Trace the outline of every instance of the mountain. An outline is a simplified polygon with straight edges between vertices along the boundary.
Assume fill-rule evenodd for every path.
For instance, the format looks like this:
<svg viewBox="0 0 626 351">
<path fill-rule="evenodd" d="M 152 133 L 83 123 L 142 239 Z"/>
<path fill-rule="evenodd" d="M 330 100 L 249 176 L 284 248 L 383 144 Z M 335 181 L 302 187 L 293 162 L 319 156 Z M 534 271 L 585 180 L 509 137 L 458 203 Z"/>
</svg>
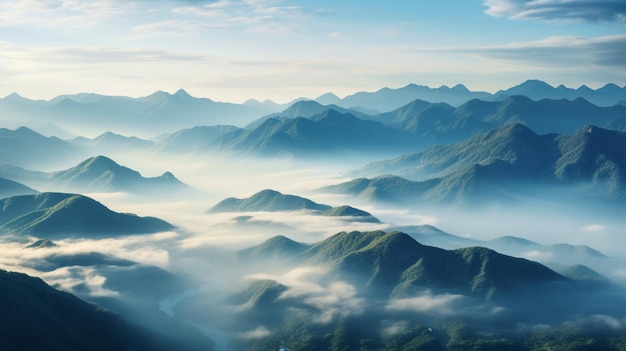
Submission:
<svg viewBox="0 0 626 351">
<path fill-rule="evenodd" d="M 333 207 L 326 205 L 316 203 L 308 199 L 299 196 L 283 194 L 274 190 L 267 189 L 259 192 L 246 199 L 230 198 L 221 201 L 206 212 L 209 213 L 232 212 L 248 212 L 267 211 L 271 212 L 282 211 L 290 211 L 309 210 L 316 214 L 324 216 L 345 217 L 352 217 L 359 221 L 379 223 L 377 219 L 367 212 L 348 206 Z"/>
<path fill-rule="evenodd" d="M 382 112 L 387 112 L 393 110 L 409 103 L 414 100 L 418 99 L 434 103 L 443 102 L 452 105 L 459 105 L 473 99 L 491 99 L 492 95 L 485 92 L 471 92 L 464 86 L 460 84 L 450 88 L 446 86 L 442 86 L 438 88 L 431 88 L 426 86 L 411 84 L 397 89 L 383 88 L 375 92 L 359 92 L 345 97 L 335 104 L 343 107 L 350 108 L 357 106 Z"/>
<path fill-rule="evenodd" d="M 524 291 L 532 287 L 539 288 L 545 284 L 566 281 L 563 277 L 544 266 L 535 262 L 504 255 L 483 247 L 474 247 L 451 250 L 446 250 L 421 244 L 407 234 L 400 232 L 362 232 L 354 231 L 338 233 L 324 240 L 305 247 L 299 245 L 286 251 L 282 245 L 273 245 L 276 241 L 284 243 L 284 239 L 271 239 L 242 253 L 263 252 L 263 257 L 291 256 L 290 266 L 307 265 L 314 264 L 329 267 L 328 275 L 331 279 L 345 281 L 355 286 L 359 291 L 373 293 L 377 296 L 403 297 L 412 295 L 424 289 L 429 289 L 434 293 L 454 293 L 480 297 L 489 300 L 500 294 L 504 295 Z"/>
<path fill-rule="evenodd" d="M 7 234 L 29 235 L 54 239 L 77 236 L 86 237 L 107 237 L 128 234 L 137 234 L 152 233 L 171 230 L 175 228 L 170 224 L 155 217 L 140 217 L 132 214 L 118 213 L 110 210 L 100 203 L 92 199 L 81 195 L 57 193 L 40 193 L 42 194 L 16 196 L 0 199 L 0 231 Z"/>
<path fill-rule="evenodd" d="M 277 111 L 280 107 L 275 107 L 265 104 L 260 105 L 217 102 L 210 99 L 193 97 L 181 88 L 173 94 L 159 91 L 148 96 L 137 98 L 91 94 L 66 95 L 47 101 L 34 101 L 18 97 L 8 96 L 0 101 L 0 116 L 11 116 L 12 120 L 19 119 L 52 122 L 62 128 L 77 134 L 100 132 L 108 130 L 121 130 L 145 137 L 171 131 L 202 125 L 213 125 L 222 124 L 243 126 L 260 116 Z"/>
<path fill-rule="evenodd" d="M 154 142 L 136 137 L 133 136 L 129 137 L 114 133 L 109 131 L 104 133 L 93 139 L 78 137 L 68 141 L 73 145 L 79 149 L 92 154 L 139 151 L 144 151 L 150 148 L 154 145 Z"/>
<path fill-rule="evenodd" d="M 188 129 L 184 129 L 171 134 L 165 135 L 159 138 L 154 147 L 157 151 L 161 151 L 175 153 L 204 152 L 210 149 L 210 145 L 218 138 L 226 134 L 235 132 L 239 130 L 236 126 L 217 125 L 215 126 L 198 126 Z"/>
<path fill-rule="evenodd" d="M 371 118 L 393 128 L 413 135 L 429 145 L 456 143 L 478 134 L 493 129 L 516 123 L 524 124 L 537 133 L 544 134 L 548 133 L 571 134 L 586 125 L 594 125 L 605 129 L 626 130 L 626 108 L 620 105 L 605 107 L 596 106 L 581 98 L 573 100 L 545 100 L 534 101 L 524 96 L 516 95 L 500 101 L 471 100 L 455 108 L 445 103 L 432 104 L 422 100 L 416 100 L 395 110 Z"/>
<path fill-rule="evenodd" d="M 189 350 L 212 349 L 210 341 L 205 339 L 202 345 L 184 344 L 130 323 L 115 314 L 83 301 L 72 295 L 53 289 L 41 280 L 19 273 L 0 271 L 0 289 L 2 293 L 0 308 L 3 312 L 0 318 L 0 347 L 4 350 L 101 350 Z"/>
<path fill-rule="evenodd" d="M 368 165 L 353 173 L 360 174 L 396 174 L 422 181 L 412 181 L 394 176 L 381 176 L 369 179 L 360 178 L 335 186 L 325 187 L 322 191 L 355 195 L 390 202 L 399 201 L 407 203 L 452 203 L 456 202 L 477 203 L 483 201 L 489 202 L 512 203 L 520 195 L 533 196 L 533 187 L 554 186 L 558 189 L 568 189 L 572 195 L 604 200 L 618 201 L 626 196 L 626 155 L 623 151 L 626 146 L 626 133 L 608 130 L 591 126 L 584 127 L 572 135 L 538 135 L 524 125 L 514 124 L 469 138 L 461 143 L 431 147 L 421 152 L 406 155 Z"/>
<path fill-rule="evenodd" d="M 582 98 L 598 106 L 613 106 L 619 104 L 619 101 L 624 99 L 626 95 L 626 87 L 621 88 L 614 84 L 608 84 L 596 90 L 583 85 L 576 89 L 566 87 L 562 85 L 554 87 L 540 80 L 527 80 L 519 85 L 503 90 L 498 91 L 494 97 L 499 100 L 508 97 L 516 95 L 522 95 L 536 101 L 547 99 L 561 99 L 574 100 Z"/>
<path fill-rule="evenodd" d="M 270 118 L 257 126 L 227 134 L 217 139 L 214 144 L 217 148 L 259 155 L 273 155 L 317 156 L 326 154 L 377 153 L 382 154 L 400 150 L 414 149 L 420 141 L 403 132 L 395 130 L 378 122 L 362 120 L 351 114 L 346 114 L 330 109 L 319 114 L 308 118 L 301 117 L 289 119 Z"/>
<path fill-rule="evenodd" d="M 24 167 L 38 166 L 39 168 L 44 167 L 49 167 L 62 161 L 75 159 L 80 156 L 80 152 L 75 148 L 66 142 L 55 137 L 46 137 L 25 127 L 21 127 L 14 130 L 0 128 L 0 165 L 10 165 Z"/>
<path fill-rule="evenodd" d="M 3 198 L 16 195 L 29 195 L 38 193 L 37 191 L 20 183 L 4 178 L 0 178 L 0 198 Z"/>
<path fill-rule="evenodd" d="M 120 191 L 134 194 L 153 195 L 158 188 L 158 194 L 178 194 L 188 192 L 192 189 L 169 172 L 165 172 L 162 176 L 145 178 L 138 172 L 118 164 L 110 158 L 103 156 L 96 156 L 85 160 L 77 165 L 68 169 L 49 173 L 32 171 L 16 168 L 0 168 L 0 174 L 9 177 L 36 184 L 42 188 L 57 191 L 88 192 L 116 192 Z"/>
<path fill-rule="evenodd" d="M 253 246 L 239 251 L 236 254 L 238 261 L 259 261 L 263 260 L 276 261 L 280 261 L 294 256 L 302 252 L 307 249 L 309 245 L 297 242 L 281 235 L 270 238 L 257 246 Z"/>
</svg>

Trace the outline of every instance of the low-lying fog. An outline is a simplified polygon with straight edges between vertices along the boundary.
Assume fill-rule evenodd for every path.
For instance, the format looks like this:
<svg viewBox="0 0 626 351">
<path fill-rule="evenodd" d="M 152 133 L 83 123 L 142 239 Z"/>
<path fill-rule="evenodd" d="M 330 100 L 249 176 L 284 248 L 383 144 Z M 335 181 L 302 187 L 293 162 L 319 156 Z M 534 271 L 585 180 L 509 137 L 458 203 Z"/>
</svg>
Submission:
<svg viewBox="0 0 626 351">
<path fill-rule="evenodd" d="M 84 194 L 101 202 L 114 211 L 159 217 L 177 226 L 175 231 L 150 235 L 140 235 L 98 240 L 84 239 L 67 239 L 54 242 L 59 246 L 43 250 L 23 249 L 28 243 L 4 242 L 0 244 L 0 268 L 22 272 L 41 277 L 54 286 L 89 297 L 117 297 L 121 293 L 105 286 L 106 276 L 91 267 L 62 267 L 45 271 L 38 270 L 36 263 L 50 256 L 97 252 L 148 265 L 162 268 L 192 281 L 186 293 L 173 295 L 162 301 L 161 310 L 171 314 L 176 305 L 190 296 L 210 293 L 217 287 L 237 286 L 250 274 L 258 278 L 274 278 L 279 282 L 292 278 L 294 274 L 308 274 L 316 277 L 305 284 L 307 277 L 298 277 L 286 296 L 303 296 L 311 303 L 327 307 L 326 313 L 336 313 L 340 306 L 352 306 L 355 313 L 362 309 L 363 301 L 359 300 L 350 286 L 316 283 L 318 272 L 282 272 L 255 271 L 257 267 L 247 267 L 245 272 L 235 271 L 229 262 L 236 251 L 258 244 L 273 236 L 283 235 L 297 241 L 311 243 L 319 241 L 341 231 L 368 231 L 400 226 L 432 225 L 448 233 L 466 238 L 485 241 L 504 236 L 516 236 L 543 244 L 564 243 L 589 246 L 613 257 L 623 257 L 626 253 L 626 223 L 589 208 L 585 213 L 573 213 L 539 201 L 509 210 L 495 209 L 462 212 L 454 209 L 417 206 L 413 208 L 391 208 L 343 196 L 318 193 L 315 189 L 349 180 L 346 171 L 360 167 L 362 163 L 342 160 L 310 163 L 290 159 L 274 160 L 218 155 L 155 157 L 143 155 L 121 154 L 111 155 L 116 162 L 139 171 L 145 177 L 152 177 L 170 171 L 179 179 L 198 190 L 187 199 L 152 200 L 122 193 L 104 193 Z M 283 212 L 228 213 L 206 214 L 206 210 L 227 197 L 246 198 L 265 188 L 308 198 L 319 203 L 335 206 L 347 204 L 369 212 L 383 223 L 364 223 L 347 221 L 336 217 L 314 216 L 306 212 L 287 213 Z M 388 302 L 387 310 L 410 310 L 414 304 L 429 301 L 429 307 L 420 307 L 427 310 L 445 305 L 457 303 L 461 298 L 455 295 L 419 297 Z M 226 350 L 227 340 L 219 331 L 207 330 L 221 350 Z M 248 331 L 250 337 L 267 335 L 269 331 L 264 325 Z M 626 270 L 618 266 L 609 278 L 626 280 Z M 388 321 L 387 333 L 406 325 L 401 321 Z M 532 259 L 532 253 L 520 251 L 519 255 Z M 322 313 L 316 317 L 323 320 L 333 317 Z M 327 299 L 331 295 L 340 300 Z"/>
</svg>

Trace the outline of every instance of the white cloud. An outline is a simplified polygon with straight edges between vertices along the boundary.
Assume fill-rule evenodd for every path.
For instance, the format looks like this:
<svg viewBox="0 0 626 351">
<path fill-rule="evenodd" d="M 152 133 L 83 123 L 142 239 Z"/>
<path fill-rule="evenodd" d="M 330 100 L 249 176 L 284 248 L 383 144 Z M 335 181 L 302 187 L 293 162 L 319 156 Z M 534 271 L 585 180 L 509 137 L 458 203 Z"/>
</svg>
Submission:
<svg viewBox="0 0 626 351">
<path fill-rule="evenodd" d="M 395 311 L 404 311 L 408 310 L 418 312 L 426 312 L 438 314 L 451 314 L 454 310 L 453 306 L 464 297 L 461 295 L 452 294 L 432 295 L 429 291 L 420 296 L 408 298 L 395 299 L 390 301 L 387 306 L 387 309 Z"/>
<path fill-rule="evenodd" d="M 486 0 L 482 3 L 487 7 L 486 13 L 493 16 L 515 19 L 530 19 L 557 20 L 577 20 L 591 22 L 626 22 L 626 2 L 619 0 L 610 0 L 604 1 L 586 0 Z"/>
<path fill-rule="evenodd" d="M 281 295 L 281 298 L 297 298 L 320 311 L 315 317 L 315 321 L 321 323 L 328 323 L 338 316 L 343 317 L 351 315 L 357 315 L 363 313 L 365 300 L 357 295 L 357 291 L 354 286 L 341 281 L 325 282 L 323 280 L 326 269 L 319 267 L 300 267 L 292 270 L 282 275 L 277 276 L 264 274 L 254 275 L 250 278 L 257 279 L 269 279 L 274 280 L 288 287 L 288 290 Z"/>
<path fill-rule="evenodd" d="M 611 228 L 601 224 L 591 224 L 581 228 L 582 231 L 589 232 L 603 232 Z"/>
</svg>

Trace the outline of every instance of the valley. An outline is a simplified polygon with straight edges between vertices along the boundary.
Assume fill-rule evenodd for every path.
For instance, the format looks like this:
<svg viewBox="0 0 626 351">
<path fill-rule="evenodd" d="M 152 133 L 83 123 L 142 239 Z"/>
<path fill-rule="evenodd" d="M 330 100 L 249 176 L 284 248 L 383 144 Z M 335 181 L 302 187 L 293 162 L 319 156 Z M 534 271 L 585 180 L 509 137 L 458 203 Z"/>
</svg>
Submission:
<svg viewBox="0 0 626 351">
<path fill-rule="evenodd" d="M 294 350 L 436 350 L 491 349 L 538 350 L 554 345 L 594 343 L 601 349 L 620 350 L 626 343 L 624 331 L 626 298 L 626 227 L 622 219 L 626 204 L 626 106 L 594 103 L 577 96 L 555 99 L 543 89 L 532 90 L 528 97 L 502 93 L 486 96 L 458 87 L 447 90 L 410 86 L 335 99 L 301 100 L 254 113 L 257 118 L 227 120 L 210 117 L 228 109 L 251 112 L 250 104 L 213 105 L 209 99 L 197 99 L 181 91 L 136 99 L 78 94 L 37 103 L 19 100 L 24 112 L 63 108 L 81 112 L 100 122 L 80 126 L 80 135 L 71 113 L 46 115 L 58 135 L 35 131 L 35 125 L 0 130 L 0 252 L 1 284 L 22 289 L 25 306 L 47 310 L 47 295 L 58 296 L 85 310 L 85 318 L 104 321 L 108 328 L 125 331 L 115 345 L 138 347 L 133 336 L 152 340 L 163 349 L 273 350 L 282 344 Z M 77 328 L 75 321 L 52 310 L 49 319 L 69 324 L 42 339 L 58 345 L 89 345 L 63 335 Z M 106 111 L 137 111 L 159 99 L 162 110 L 152 110 L 151 119 L 129 115 L 124 125 L 103 115 Z M 25 344 L 24 338 L 7 339 L 13 325 L 25 333 L 30 318 L 0 322 L 0 346 Z M 16 108 L 16 95 L 0 99 L 0 109 Z M 181 122 L 164 121 L 173 109 L 190 118 Z M 530 80 L 511 92 L 544 85 Z M 79 328 L 76 332 L 91 339 L 102 337 Z M 609 101 L 596 92 L 591 101 Z M 446 96 L 448 102 L 426 102 Z"/>
</svg>

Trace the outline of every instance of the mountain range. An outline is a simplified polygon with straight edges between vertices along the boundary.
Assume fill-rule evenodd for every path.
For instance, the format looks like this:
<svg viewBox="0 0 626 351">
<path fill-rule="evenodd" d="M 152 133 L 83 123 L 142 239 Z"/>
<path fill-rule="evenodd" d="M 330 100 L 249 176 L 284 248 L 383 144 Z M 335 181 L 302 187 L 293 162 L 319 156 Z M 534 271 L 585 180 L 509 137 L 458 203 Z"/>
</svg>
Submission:
<svg viewBox="0 0 626 351">
<path fill-rule="evenodd" d="M 75 159 L 81 155 L 80 151 L 66 142 L 56 137 L 46 137 L 26 127 L 21 127 L 14 130 L 10 130 L 5 128 L 0 128 L 0 165 L 10 165 L 24 167 L 50 167 L 64 160 L 70 160 Z"/>
<path fill-rule="evenodd" d="M 580 98 L 587 100 L 599 106 L 611 106 L 621 104 L 626 100 L 626 87 L 621 88 L 614 84 L 608 84 L 596 90 L 590 88 L 584 85 L 576 89 L 568 88 L 562 85 L 554 87 L 540 80 L 528 80 L 520 84 L 500 91 L 494 94 L 478 91 L 471 91 L 463 85 L 459 84 L 453 87 L 442 86 L 438 88 L 431 88 L 427 86 L 412 84 L 397 89 L 389 88 L 383 88 L 374 92 L 359 92 L 345 97 L 341 99 L 335 96 L 327 94 L 320 96 L 317 100 L 324 104 L 334 104 L 346 108 L 360 107 L 366 109 L 382 112 L 391 111 L 414 100 L 418 99 L 434 103 L 444 103 L 454 106 L 458 106 L 475 99 L 490 101 L 500 101 L 516 95 L 522 95 L 536 101 L 547 99 L 561 99 L 574 100 Z"/>
<path fill-rule="evenodd" d="M 18 120 L 31 128 L 54 125 L 54 129 L 79 135 L 83 134 L 116 130 L 147 137 L 202 125 L 231 125 L 242 127 L 259 118 L 285 109 L 298 102 L 311 99 L 300 98 L 286 104 L 277 104 L 270 101 L 260 102 L 253 100 L 240 104 L 218 102 L 205 98 L 196 98 L 181 89 L 173 94 L 158 91 L 148 96 L 136 98 L 85 93 L 59 96 L 48 101 L 27 99 L 15 93 L 0 99 L 0 116 L 7 116 L 1 122 L 10 127 Z M 453 106 L 459 106 L 471 100 L 502 101 L 513 96 L 522 95 L 536 101 L 547 99 L 559 99 L 575 100 L 581 98 L 599 106 L 613 106 L 626 102 L 626 89 L 610 84 L 596 90 L 583 86 L 575 90 L 563 86 L 553 87 L 542 81 L 530 80 L 495 94 L 471 91 L 461 84 L 451 87 L 443 86 L 436 88 L 413 84 L 400 88 L 383 88 L 374 92 L 360 92 L 340 98 L 330 93 L 322 95 L 315 100 L 324 105 L 336 105 L 336 109 L 350 109 L 358 118 L 360 113 L 374 115 L 395 110 L 418 99 L 432 103 L 443 103 Z M 290 113 L 300 114 L 294 109 Z"/>
<path fill-rule="evenodd" d="M 129 234 L 139 234 L 152 233 L 171 230 L 175 228 L 170 224 L 155 217 L 141 217 L 131 214 L 114 212 L 95 200 L 81 195 L 58 193 L 42 193 L 35 195 L 25 195 L 8 197 L 0 200 L 0 232 L 6 234 L 29 235 L 51 239 L 73 237 L 108 237 Z"/>
<path fill-rule="evenodd" d="M 377 223 L 380 221 L 369 213 L 346 205 L 337 207 L 333 207 L 326 205 L 317 203 L 305 198 L 294 195 L 283 194 L 277 191 L 269 189 L 265 189 L 245 199 L 232 198 L 228 198 L 221 201 L 208 210 L 207 213 L 233 212 L 254 212 L 265 211 L 269 212 L 286 211 L 299 211 L 304 210 L 311 211 L 315 214 L 323 216 L 340 217 L 352 217 L 356 220 L 362 222 L 372 222 Z"/>
<path fill-rule="evenodd" d="M 42 280 L 19 273 L 0 271 L 0 288 L 2 295 L 0 306 L 3 312 L 0 318 L 0 347 L 4 350 L 22 350 L 26 351 L 45 350 L 57 351 L 64 350 L 174 350 L 213 350 L 211 343 L 208 339 L 200 340 L 199 336 L 192 342 L 183 343 L 129 322 L 116 314 L 81 300 L 70 294 L 56 290 L 46 284 Z"/>
<path fill-rule="evenodd" d="M 12 120 L 21 119 L 27 126 L 30 120 L 34 123 L 51 122 L 60 127 L 74 133 L 82 134 L 86 131 L 122 130 L 144 136 L 154 135 L 174 130 L 203 125 L 226 124 L 243 126 L 258 117 L 275 111 L 262 105 L 238 104 L 218 102 L 205 98 L 197 98 L 190 96 L 185 90 L 181 89 L 174 94 L 158 91 L 148 96 L 136 98 L 90 94 L 63 95 L 48 101 L 27 99 L 16 94 L 12 94 L 0 100 L 0 115 L 11 116 Z M 9 119 L 2 122 L 8 123 Z"/>
<path fill-rule="evenodd" d="M 581 195 L 591 198 L 618 201 L 626 196 L 625 178 L 626 166 L 626 155 L 623 151 L 626 146 L 626 133 L 586 126 L 573 135 L 560 135 L 554 134 L 538 135 L 524 125 L 512 124 L 471 138 L 461 143 L 435 146 L 423 151 L 371 164 L 353 173 L 360 174 L 380 174 L 374 178 L 359 178 L 342 184 L 326 187 L 321 191 L 359 196 L 373 200 L 391 202 L 444 204 L 515 203 L 520 196 L 531 196 L 543 187 L 552 186 L 569 191 L 571 195 Z M 399 175 L 417 180 L 409 180 L 394 175 Z"/>
<path fill-rule="evenodd" d="M 523 290 L 531 286 L 536 288 L 545 283 L 562 281 L 566 278 L 535 262 L 503 255 L 489 249 L 478 247 L 448 250 L 422 245 L 406 233 L 398 232 L 355 232 L 340 232 L 323 241 L 309 245 L 284 245 L 285 239 L 271 239 L 260 245 L 239 253 L 240 257 L 246 254 L 284 256 L 291 255 L 290 266 L 313 264 L 331 267 L 328 276 L 349 282 L 358 288 L 373 291 L 384 296 L 401 297 L 410 296 L 421 289 L 427 288 L 437 293 L 447 292 L 478 296 L 487 299 L 495 298 L 496 294 L 506 294 L 518 289 Z"/>
<path fill-rule="evenodd" d="M 33 184 L 42 189 L 57 191 L 88 192 L 123 192 L 148 195 L 156 193 L 161 195 L 169 193 L 178 195 L 191 191 L 190 187 L 179 180 L 171 173 L 167 172 L 157 177 L 145 178 L 138 172 L 118 164 L 110 158 L 103 156 L 96 156 L 85 160 L 77 165 L 66 170 L 51 172 L 32 171 L 16 167 L 0 167 L 0 175 L 13 179 L 18 179 L 29 184 Z"/>
<path fill-rule="evenodd" d="M 317 156 L 328 154 L 378 153 L 383 154 L 403 150 L 414 149 L 420 145 L 419 141 L 405 133 L 371 120 L 362 120 L 349 113 L 342 113 L 329 108 L 320 113 L 309 118 L 301 117 L 287 119 L 279 118 L 270 118 L 257 125 L 220 136 L 213 144 L 217 149 L 230 150 L 246 154 L 271 155 Z"/>
</svg>

